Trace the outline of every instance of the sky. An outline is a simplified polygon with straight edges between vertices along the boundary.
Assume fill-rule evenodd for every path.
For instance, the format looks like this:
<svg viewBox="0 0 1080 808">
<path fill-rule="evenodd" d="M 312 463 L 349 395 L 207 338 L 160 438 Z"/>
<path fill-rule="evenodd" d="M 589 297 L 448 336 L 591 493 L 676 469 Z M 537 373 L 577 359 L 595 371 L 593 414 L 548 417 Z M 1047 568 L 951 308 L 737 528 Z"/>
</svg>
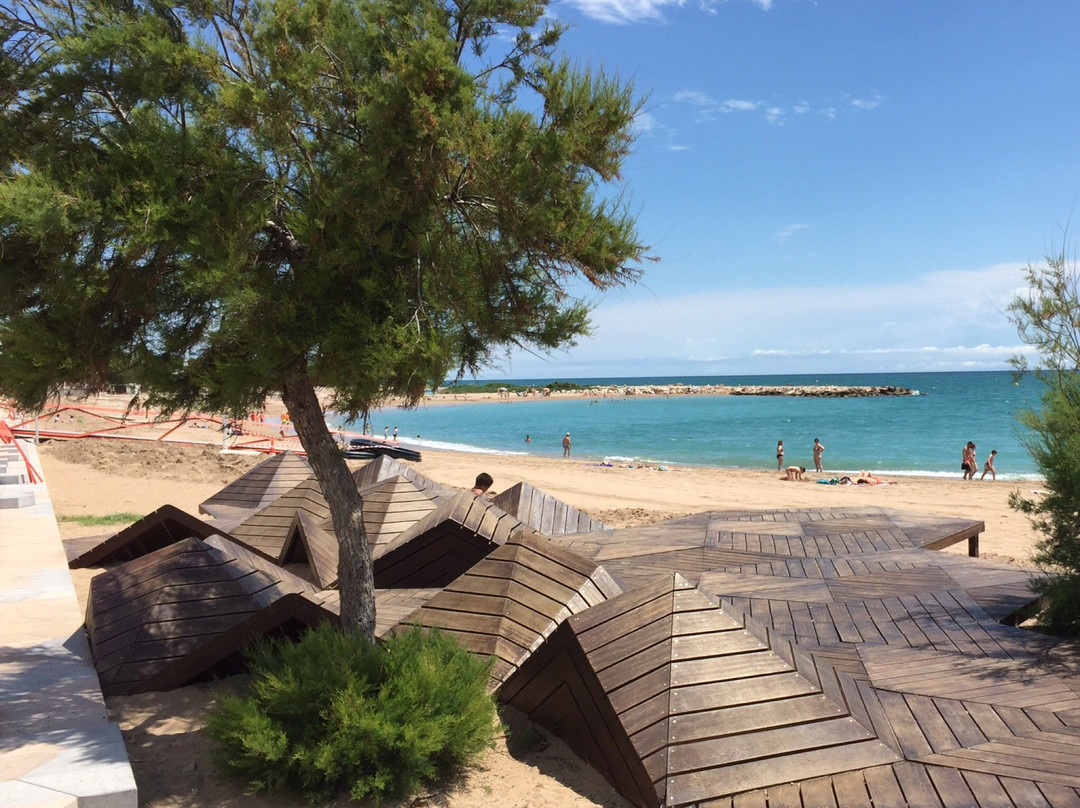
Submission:
<svg viewBox="0 0 1080 808">
<path fill-rule="evenodd" d="M 514 378 L 996 370 L 1024 348 L 1006 314 L 1007 303 L 1024 290 L 1023 271 L 1080 233 L 1080 4 L 1073 0 L 703 0 L 558 0 L 549 13 L 571 27 L 561 45 L 573 62 L 630 80 L 644 103 L 636 122 L 636 143 L 623 168 L 623 188 L 653 257 L 639 285 L 587 298 L 594 305 L 593 335 L 550 357 L 517 352 L 482 378 Z"/>
</svg>

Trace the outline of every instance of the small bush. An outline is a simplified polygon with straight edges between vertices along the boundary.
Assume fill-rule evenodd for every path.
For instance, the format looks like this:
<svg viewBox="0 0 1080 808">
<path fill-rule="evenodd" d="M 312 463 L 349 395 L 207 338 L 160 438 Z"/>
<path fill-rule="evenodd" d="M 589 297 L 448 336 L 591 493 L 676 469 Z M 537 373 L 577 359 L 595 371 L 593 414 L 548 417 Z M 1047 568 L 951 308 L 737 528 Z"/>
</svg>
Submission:
<svg viewBox="0 0 1080 808">
<path fill-rule="evenodd" d="M 414 629 L 379 644 L 341 632 L 326 624 L 306 633 L 297 643 L 281 641 L 258 643 L 249 655 L 252 678 L 247 697 L 223 695 L 208 718 L 208 732 L 217 743 L 216 760 L 221 769 L 244 780 L 256 793 L 292 792 L 317 803 L 347 789 L 353 799 L 370 798 L 376 800 L 405 797 L 423 784 L 442 782 L 475 758 L 487 747 L 495 729 L 495 707 L 486 687 L 492 664 L 465 651 L 448 635 Z"/>
</svg>

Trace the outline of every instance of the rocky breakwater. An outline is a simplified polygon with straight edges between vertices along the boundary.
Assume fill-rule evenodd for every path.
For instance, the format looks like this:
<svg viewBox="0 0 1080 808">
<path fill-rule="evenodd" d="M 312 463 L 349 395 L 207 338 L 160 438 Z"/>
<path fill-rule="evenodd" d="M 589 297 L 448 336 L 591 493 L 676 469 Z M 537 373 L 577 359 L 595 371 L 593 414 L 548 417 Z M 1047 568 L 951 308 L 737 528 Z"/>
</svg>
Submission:
<svg viewBox="0 0 1080 808">
<path fill-rule="evenodd" d="M 732 395 L 813 397 L 869 397 L 922 395 L 919 391 L 897 386 L 849 386 L 827 385 L 805 385 L 762 386 L 755 385 L 751 386 L 736 386 L 727 388 L 727 394 Z"/>
<path fill-rule="evenodd" d="M 787 385 L 750 385 L 742 386 L 667 384 L 669 385 L 597 386 L 578 391 L 566 391 L 555 395 L 568 396 L 581 396 L 593 398 L 616 398 L 632 396 L 739 395 L 813 397 L 868 397 L 924 395 L 918 391 L 896 386 Z"/>
</svg>

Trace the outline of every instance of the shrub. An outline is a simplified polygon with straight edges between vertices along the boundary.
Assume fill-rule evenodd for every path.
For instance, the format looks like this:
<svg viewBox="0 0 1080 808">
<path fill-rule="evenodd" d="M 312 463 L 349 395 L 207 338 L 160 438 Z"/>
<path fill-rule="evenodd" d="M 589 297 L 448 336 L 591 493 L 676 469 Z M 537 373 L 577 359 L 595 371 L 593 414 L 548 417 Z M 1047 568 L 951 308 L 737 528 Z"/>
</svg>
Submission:
<svg viewBox="0 0 1080 808">
<path fill-rule="evenodd" d="M 440 783 L 477 757 L 489 743 L 495 729 L 495 704 L 486 687 L 492 664 L 465 651 L 448 635 L 414 629 L 378 644 L 325 624 L 306 633 L 298 642 L 278 641 L 257 643 L 250 655 L 252 678 L 246 697 L 222 695 L 208 719 L 208 731 L 217 744 L 216 761 L 221 769 L 246 781 L 255 793 L 289 792 L 302 795 L 312 802 L 325 800 L 346 788 L 353 798 L 403 798 L 423 784 Z"/>
</svg>

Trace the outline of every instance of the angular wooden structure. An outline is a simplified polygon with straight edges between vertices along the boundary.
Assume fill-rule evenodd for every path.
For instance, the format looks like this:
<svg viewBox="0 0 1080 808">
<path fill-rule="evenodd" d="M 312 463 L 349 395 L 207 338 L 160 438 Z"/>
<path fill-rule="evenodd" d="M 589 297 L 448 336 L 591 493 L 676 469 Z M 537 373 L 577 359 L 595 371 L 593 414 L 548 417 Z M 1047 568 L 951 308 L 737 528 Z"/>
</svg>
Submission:
<svg viewBox="0 0 1080 808">
<path fill-rule="evenodd" d="M 403 477 L 433 498 L 439 500 L 450 499 L 457 495 L 459 491 L 431 480 L 404 462 L 387 456 L 380 456 L 363 465 L 354 472 L 353 476 L 359 489 L 364 490 L 378 483 L 393 477 Z"/>
<path fill-rule="evenodd" d="M 317 588 L 220 536 L 205 540 L 188 538 L 96 576 L 92 581 L 86 624 L 103 694 L 113 695 L 175 688 L 212 672 L 231 672 L 239 667 L 239 652 L 252 640 L 271 633 L 293 633 L 324 620 L 336 618 L 336 614 L 319 603 Z"/>
<path fill-rule="evenodd" d="M 603 568 L 581 558 L 539 535 L 512 537 L 428 600 L 424 606 L 402 620 L 403 624 L 434 628 L 454 635 L 465 648 L 481 656 L 492 656 L 495 660 L 492 676 L 493 689 L 502 684 L 564 620 L 620 594 L 621 590 Z"/>
<path fill-rule="evenodd" d="M 104 539 L 96 538 L 85 541 L 64 542 L 70 569 L 83 568 L 132 560 L 187 538 L 205 538 L 223 532 L 220 526 L 202 520 L 176 507 L 166 504 L 113 535 Z"/>
<path fill-rule="evenodd" d="M 238 542 L 254 550 L 270 560 L 282 565 L 288 561 L 307 561 L 307 556 L 294 555 L 290 559 L 290 551 L 300 551 L 295 542 L 298 525 L 298 513 L 306 516 L 309 524 L 322 524 L 330 520 L 330 509 L 315 477 L 309 477 L 250 516 L 230 530 L 230 535 Z"/>
<path fill-rule="evenodd" d="M 467 492 L 461 492 L 424 517 L 385 546 L 374 560 L 375 583 L 378 588 L 445 586 L 516 534 L 535 534 L 533 529 L 499 508 L 490 501 Z"/>
<path fill-rule="evenodd" d="M 526 482 L 520 482 L 492 497 L 492 502 L 505 511 L 517 517 L 538 532 L 548 536 L 557 536 L 567 534 L 576 534 L 609 530 L 604 524 L 576 508 L 561 501 Z"/>
<path fill-rule="evenodd" d="M 260 510 L 288 492 L 310 477 L 312 473 L 310 466 L 305 458 L 293 452 L 284 452 L 270 457 L 250 470 L 199 505 L 200 512 L 219 518 L 230 518 Z"/>
<path fill-rule="evenodd" d="M 776 651 L 719 608 L 719 604 L 675 573 L 569 618 L 543 649 L 528 660 L 500 691 L 500 698 L 546 726 L 550 726 L 638 806 L 697 805 L 744 790 L 782 784 L 799 777 L 820 776 L 898 761 L 901 757 L 851 716 L 844 702 L 824 695 L 813 664 L 798 665 L 789 645 Z"/>
<path fill-rule="evenodd" d="M 1027 569 L 939 551 L 958 542 L 975 551 L 982 523 L 867 507 L 765 511 L 716 511 L 615 531 L 523 483 L 490 500 L 439 486 L 397 461 L 381 457 L 355 472 L 374 555 L 378 635 L 409 623 L 448 630 L 476 652 L 497 657 L 492 684 L 498 696 L 562 737 L 636 804 L 648 808 L 872 806 L 1080 806 L 1080 667 L 1055 640 L 1012 627 L 1036 604 Z M 193 517 L 149 520 L 143 554 L 96 579 L 87 620 L 106 693 L 170 687 L 229 664 L 247 640 L 268 631 L 284 631 L 334 616 L 337 546 L 318 487 L 309 478 L 252 512 L 233 530 L 247 547 L 218 536 L 176 539 L 179 532 L 205 529 Z M 283 572 L 279 563 L 306 561 L 314 584 Z"/>
</svg>

